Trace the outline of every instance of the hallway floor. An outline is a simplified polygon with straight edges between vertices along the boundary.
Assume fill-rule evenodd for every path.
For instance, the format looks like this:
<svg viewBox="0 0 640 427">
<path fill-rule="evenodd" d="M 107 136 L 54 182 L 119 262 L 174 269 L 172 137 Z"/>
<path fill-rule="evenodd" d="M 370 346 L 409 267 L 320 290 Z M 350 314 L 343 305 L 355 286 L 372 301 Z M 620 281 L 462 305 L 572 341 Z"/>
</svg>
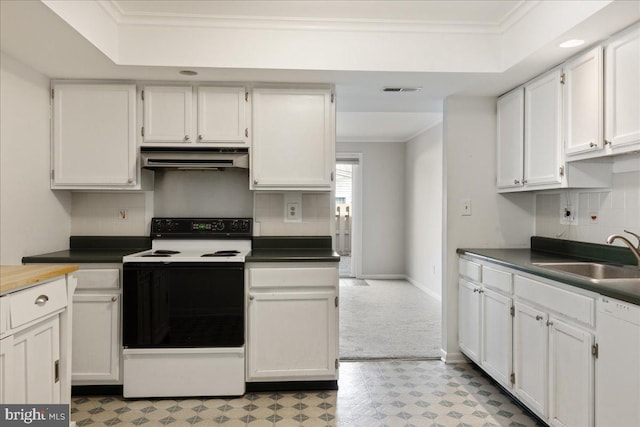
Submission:
<svg viewBox="0 0 640 427">
<path fill-rule="evenodd" d="M 321 427 L 470 426 L 533 426 L 540 425 L 494 385 L 481 371 L 471 364 L 447 365 L 440 361 L 379 361 L 375 362 L 342 362 L 340 368 L 339 391 L 311 392 L 249 393 L 242 397 L 233 399 L 195 399 L 127 400 L 115 396 L 72 397 L 71 419 L 81 426 L 168 426 L 287 427 L 317 426 Z"/>
<path fill-rule="evenodd" d="M 340 283 L 340 359 L 360 360 L 394 358 L 413 359 L 440 358 L 441 338 L 441 302 L 404 280 L 362 280 L 341 278 Z"/>
</svg>

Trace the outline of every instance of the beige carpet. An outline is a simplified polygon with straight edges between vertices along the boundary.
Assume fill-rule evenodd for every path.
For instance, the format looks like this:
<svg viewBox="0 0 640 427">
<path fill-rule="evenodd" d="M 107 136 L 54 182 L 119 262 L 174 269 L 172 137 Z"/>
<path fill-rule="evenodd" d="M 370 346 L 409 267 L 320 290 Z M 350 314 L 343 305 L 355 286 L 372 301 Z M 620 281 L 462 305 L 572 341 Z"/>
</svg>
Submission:
<svg viewBox="0 0 640 427">
<path fill-rule="evenodd" d="M 441 345 L 441 303 L 405 280 L 370 280 L 340 279 L 340 358 L 344 360 L 399 358 L 439 358 Z"/>
</svg>

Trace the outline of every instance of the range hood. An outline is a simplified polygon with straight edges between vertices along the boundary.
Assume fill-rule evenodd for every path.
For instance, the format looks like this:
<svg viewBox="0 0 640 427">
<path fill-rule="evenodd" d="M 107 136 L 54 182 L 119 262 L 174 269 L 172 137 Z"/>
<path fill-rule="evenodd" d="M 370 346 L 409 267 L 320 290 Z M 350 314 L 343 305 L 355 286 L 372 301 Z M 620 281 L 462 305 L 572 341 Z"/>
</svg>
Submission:
<svg viewBox="0 0 640 427">
<path fill-rule="evenodd" d="M 164 168 L 186 170 L 222 170 L 226 168 L 241 168 L 248 169 L 249 165 L 249 158 L 248 149 L 244 148 L 183 148 L 141 147 L 141 157 L 142 167 L 149 169 L 160 169 Z"/>
</svg>

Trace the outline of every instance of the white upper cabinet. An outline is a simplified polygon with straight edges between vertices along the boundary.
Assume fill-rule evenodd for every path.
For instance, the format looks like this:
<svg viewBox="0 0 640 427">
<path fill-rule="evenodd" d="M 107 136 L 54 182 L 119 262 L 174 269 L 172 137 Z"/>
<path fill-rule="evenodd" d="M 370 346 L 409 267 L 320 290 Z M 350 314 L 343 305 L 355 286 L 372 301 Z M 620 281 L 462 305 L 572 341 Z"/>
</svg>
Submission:
<svg viewBox="0 0 640 427">
<path fill-rule="evenodd" d="M 136 105 L 135 101 L 136 87 L 132 84 L 83 84 L 55 82 L 52 85 L 53 107 L 52 136 L 52 170 L 51 189 L 133 189 L 140 188 L 136 146 Z"/>
<path fill-rule="evenodd" d="M 192 115 L 193 105 L 192 86 L 145 86 L 143 90 L 144 106 L 143 142 L 192 142 L 193 138 Z"/>
<path fill-rule="evenodd" d="M 501 189 L 522 187 L 524 154 L 523 147 L 523 143 L 524 131 L 523 127 L 524 107 L 524 88 L 518 88 L 498 99 L 497 106 L 497 187 Z"/>
<path fill-rule="evenodd" d="M 561 70 L 557 69 L 543 75 L 525 86 L 524 155 L 525 164 L 524 171 L 524 184 L 531 186 L 550 184 L 560 184 L 562 180 L 563 165 L 562 156 L 562 107 Z"/>
<path fill-rule="evenodd" d="M 564 68 L 565 132 L 566 155 L 580 154 L 591 151 L 602 150 L 603 146 L 603 62 L 602 47 L 599 46 L 565 63 Z"/>
<path fill-rule="evenodd" d="M 202 86 L 197 88 L 198 114 L 198 142 L 234 142 L 247 144 L 249 139 L 247 119 L 250 111 L 248 107 L 248 94 L 245 87 L 216 87 Z"/>
<path fill-rule="evenodd" d="M 145 146 L 154 145 L 160 146 L 196 144 L 206 146 L 244 147 L 249 145 L 249 122 L 251 108 L 247 89 L 243 86 L 160 86 L 146 85 L 143 90 L 144 113 L 142 135 L 142 141 Z"/>
<path fill-rule="evenodd" d="M 605 49 L 605 142 L 614 153 L 629 151 L 640 147 L 640 25 L 611 39 Z"/>
<path fill-rule="evenodd" d="M 270 190 L 317 190 L 328 191 L 332 189 L 335 160 L 335 111 L 331 89 L 289 88 L 255 88 L 253 92 L 253 130 L 251 180 L 251 189 Z"/>
</svg>

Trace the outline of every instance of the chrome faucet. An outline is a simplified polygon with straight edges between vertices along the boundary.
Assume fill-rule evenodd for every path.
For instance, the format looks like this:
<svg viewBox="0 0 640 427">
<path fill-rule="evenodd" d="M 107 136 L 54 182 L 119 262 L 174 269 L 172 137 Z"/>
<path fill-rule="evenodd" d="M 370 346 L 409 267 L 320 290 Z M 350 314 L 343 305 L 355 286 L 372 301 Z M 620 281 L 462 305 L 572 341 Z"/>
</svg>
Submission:
<svg viewBox="0 0 640 427">
<path fill-rule="evenodd" d="M 623 236 L 615 234 L 609 236 L 606 241 L 608 244 L 612 244 L 615 240 L 619 239 L 623 241 L 627 245 L 638 261 L 638 265 L 640 268 L 640 235 L 624 229 L 624 232 L 632 235 L 637 238 L 639 243 L 637 247 L 632 244 L 628 239 Z"/>
</svg>

